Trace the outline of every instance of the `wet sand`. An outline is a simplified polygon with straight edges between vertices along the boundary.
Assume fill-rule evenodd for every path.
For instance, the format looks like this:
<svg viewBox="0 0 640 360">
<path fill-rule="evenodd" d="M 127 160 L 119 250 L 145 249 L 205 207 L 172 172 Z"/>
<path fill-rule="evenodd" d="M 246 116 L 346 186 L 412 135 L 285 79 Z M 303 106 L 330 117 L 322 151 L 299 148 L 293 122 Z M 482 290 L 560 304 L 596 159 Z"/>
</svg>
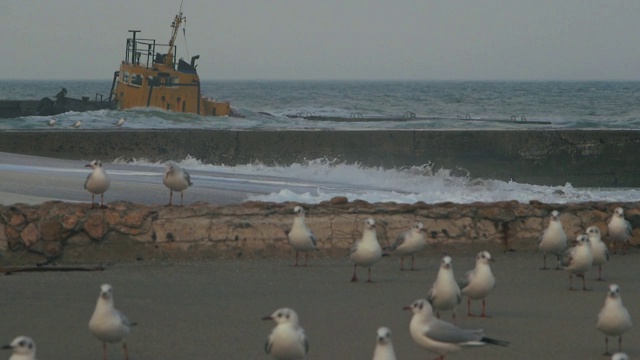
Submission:
<svg viewBox="0 0 640 360">
<path fill-rule="evenodd" d="M 399 257 L 386 257 L 372 268 L 374 283 L 349 283 L 352 267 L 348 258 L 334 259 L 311 256 L 308 267 L 292 267 L 293 257 L 277 259 L 172 263 L 149 261 L 111 265 L 103 272 L 69 272 L 19 273 L 0 277 L 3 289 L 0 293 L 1 343 L 7 343 L 18 335 L 28 335 L 36 340 L 39 359 L 78 359 L 101 358 L 101 344 L 89 333 L 87 325 L 97 298 L 100 284 L 107 282 L 114 286 L 116 307 L 125 312 L 132 321 L 138 322 L 128 341 L 132 359 L 268 359 L 263 350 L 264 343 L 274 324 L 259 319 L 286 305 L 297 310 L 310 341 L 309 359 L 370 359 L 374 349 L 376 329 L 380 326 L 391 327 L 398 359 L 430 359 L 436 356 L 414 344 L 409 335 L 408 326 L 411 314 L 401 308 L 426 295 L 435 277 L 442 250 L 453 255 L 456 278 L 473 267 L 475 252 L 480 249 L 430 249 L 416 260 L 419 271 L 399 271 Z M 537 252 L 504 252 L 489 247 L 496 261 L 493 268 L 497 278 L 497 287 L 487 300 L 487 310 L 491 318 L 466 317 L 466 298 L 458 309 L 458 325 L 465 328 L 484 328 L 486 336 L 512 342 L 508 348 L 486 346 L 462 351 L 449 357 L 456 359 L 604 359 L 604 336 L 595 329 L 597 315 L 604 301 L 608 284 L 614 282 L 620 285 L 624 302 L 636 323 L 640 318 L 640 285 L 637 280 L 639 250 L 633 249 L 625 256 L 617 255 L 605 266 L 604 275 L 609 281 L 595 282 L 596 270 L 587 274 L 589 291 L 568 291 L 568 274 L 564 271 L 538 271 L 543 257 Z M 640 356 L 640 343 L 637 329 L 632 329 L 623 339 L 623 349 L 633 358 Z M 109 346 L 109 359 L 123 359 L 121 346 Z M 617 339 L 611 339 L 612 350 L 617 349 Z M 365 280 L 367 271 L 360 269 L 359 276 Z M 474 303 L 475 312 L 480 312 L 480 303 Z M 451 320 L 450 314 L 444 314 L 443 319 Z M 573 285 L 580 288 L 580 280 Z"/>
</svg>

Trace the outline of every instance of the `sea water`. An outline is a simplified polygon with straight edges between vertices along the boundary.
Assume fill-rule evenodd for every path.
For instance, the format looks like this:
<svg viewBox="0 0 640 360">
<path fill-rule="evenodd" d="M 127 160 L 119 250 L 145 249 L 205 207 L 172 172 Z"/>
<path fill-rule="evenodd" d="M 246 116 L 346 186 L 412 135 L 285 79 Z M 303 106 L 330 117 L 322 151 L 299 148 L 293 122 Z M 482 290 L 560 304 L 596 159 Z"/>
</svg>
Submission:
<svg viewBox="0 0 640 360">
<path fill-rule="evenodd" d="M 106 110 L 83 113 L 67 113 L 56 116 L 60 129 L 79 119 L 87 129 L 113 129 L 115 121 L 122 117 L 128 119 L 123 129 L 262 129 L 266 130 L 291 129 L 355 130 L 368 129 L 467 129 L 474 130 L 497 129 L 640 129 L 640 82 L 513 82 L 347 81 L 205 81 L 202 88 L 203 95 L 230 102 L 235 111 L 243 118 L 227 117 L 215 118 L 143 108 L 126 111 Z M 411 168 L 387 169 L 341 163 L 331 159 L 310 159 L 306 162 L 284 166 L 266 166 L 257 162 L 234 167 L 207 163 L 189 157 L 185 159 L 175 159 L 188 169 L 236 174 L 251 174 L 273 176 L 298 181 L 326 181 L 328 185 L 300 193 L 292 192 L 284 180 L 281 190 L 270 194 L 253 196 L 249 200 L 317 202 L 339 195 L 371 201 L 393 201 L 405 203 L 424 201 L 429 203 L 447 201 L 462 203 L 513 200 L 524 202 L 534 200 L 559 203 L 591 201 L 640 201 L 640 194 L 634 189 L 574 188 L 569 181 L 550 186 L 543 186 L 490 179 L 475 179 L 427 164 L 416 164 Z M 112 81 L 0 81 L 0 99 L 38 99 L 56 94 L 63 86 L 71 97 L 96 96 L 108 97 Z M 388 120 L 357 122 L 319 121 L 287 117 L 295 114 L 331 117 L 348 117 L 358 114 L 366 118 L 401 118 L 408 111 L 417 117 L 403 121 Z M 14 119 L 1 119 L 0 129 L 48 129 L 46 122 L 50 117 L 32 116 Z M 147 164 L 143 158 L 131 162 Z M 513 118 L 528 121 L 505 122 Z M 482 121 L 465 121 L 466 117 Z"/>
</svg>

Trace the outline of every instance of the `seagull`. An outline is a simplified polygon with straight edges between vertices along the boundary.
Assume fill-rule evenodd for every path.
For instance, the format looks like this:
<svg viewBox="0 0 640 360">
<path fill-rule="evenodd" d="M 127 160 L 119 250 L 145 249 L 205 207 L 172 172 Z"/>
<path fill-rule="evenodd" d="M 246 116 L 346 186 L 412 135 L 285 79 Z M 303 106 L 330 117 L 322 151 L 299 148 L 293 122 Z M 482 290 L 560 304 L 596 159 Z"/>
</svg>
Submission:
<svg viewBox="0 0 640 360">
<path fill-rule="evenodd" d="M 394 243 L 392 244 L 391 249 L 397 252 L 401 257 L 401 270 L 404 270 L 403 266 L 404 256 L 411 256 L 412 263 L 411 264 L 411 270 L 414 271 L 414 256 L 423 249 L 426 243 L 424 232 L 425 232 L 423 223 L 417 221 L 409 230 L 405 231 L 398 235 Z"/>
<path fill-rule="evenodd" d="M 178 164 L 172 161 L 166 163 L 165 169 L 165 173 L 163 178 L 163 182 L 170 190 L 170 200 L 168 206 L 172 206 L 172 199 L 173 191 L 180 192 L 180 207 L 183 203 L 183 191 L 192 185 L 189 173 L 181 168 Z"/>
<path fill-rule="evenodd" d="M 116 123 L 113 124 L 117 127 L 120 128 L 124 125 L 124 124 L 126 120 L 125 117 L 120 118 Z"/>
<path fill-rule="evenodd" d="M 14 339 L 11 344 L 3 346 L 2 349 L 12 349 L 12 355 L 8 360 L 36 360 L 35 356 L 36 352 L 36 348 L 35 343 L 31 338 L 24 336 L 19 336 Z"/>
<path fill-rule="evenodd" d="M 629 360 L 629 358 L 627 354 L 625 353 L 619 352 L 612 355 L 611 360 Z"/>
<path fill-rule="evenodd" d="M 95 195 L 101 195 L 101 201 L 100 206 L 105 207 L 103 202 L 104 194 L 108 189 L 110 185 L 110 178 L 103 169 L 101 160 L 94 160 L 90 163 L 84 166 L 92 168 L 92 172 L 88 175 L 84 184 L 84 188 L 90 192 L 92 197 L 92 209 L 94 206 L 94 201 Z"/>
<path fill-rule="evenodd" d="M 437 317 L 439 318 L 439 312 L 451 310 L 454 323 L 456 320 L 455 308 L 461 301 L 461 290 L 455 279 L 452 266 L 452 258 L 448 256 L 444 256 L 441 262 L 437 277 L 430 290 L 427 298 L 431 306 L 436 312 Z"/>
<path fill-rule="evenodd" d="M 494 289 L 496 281 L 489 263 L 495 261 L 488 251 L 482 251 L 477 254 L 475 268 L 467 272 L 464 280 L 459 284 L 462 294 L 468 296 L 468 316 L 476 316 L 471 313 L 471 300 L 478 300 L 482 299 L 482 310 L 481 317 L 486 317 L 485 310 L 485 297 Z"/>
<path fill-rule="evenodd" d="M 299 318 L 295 311 L 289 308 L 280 308 L 271 315 L 263 317 L 262 320 L 272 320 L 276 322 L 276 325 L 267 339 L 264 350 L 266 354 L 270 355 L 277 360 L 286 360 L 303 359 L 308 352 L 309 348 L 309 344 L 303 328 L 299 324 Z"/>
<path fill-rule="evenodd" d="M 52 129 L 56 123 L 57 121 L 55 117 L 52 117 L 47 123 L 50 128 Z"/>
<path fill-rule="evenodd" d="M 103 284 L 97 302 L 94 312 L 89 322 L 89 329 L 94 336 L 103 342 L 103 359 L 107 360 L 107 343 L 113 343 L 122 342 L 124 351 L 125 359 L 129 360 L 128 350 L 126 342 L 127 335 L 129 335 L 131 328 L 136 323 L 130 323 L 126 316 L 121 312 L 114 308 L 113 290 L 111 285 L 107 284 Z"/>
<path fill-rule="evenodd" d="M 484 336 L 482 330 L 469 330 L 463 329 L 434 317 L 432 308 L 428 301 L 424 299 L 415 300 L 412 305 L 404 307 L 403 310 L 412 310 L 413 314 L 409 328 L 412 339 L 420 346 L 439 355 L 438 359 L 442 359 L 449 354 L 460 350 L 465 347 L 480 346 L 488 344 L 502 346 L 507 346 L 509 342 L 489 338 Z"/>
<path fill-rule="evenodd" d="M 294 266 L 298 266 L 298 256 L 300 251 L 305 252 L 305 261 L 304 266 L 307 266 L 308 256 L 308 252 L 312 250 L 317 250 L 317 240 L 315 236 L 305 224 L 305 209 L 301 206 L 296 206 L 293 210 L 295 215 L 292 228 L 287 234 L 289 242 L 296 252 L 296 258 Z"/>
<path fill-rule="evenodd" d="M 593 259 L 592 266 L 598 266 L 598 281 L 604 281 L 601 275 L 602 269 L 602 265 L 608 261 L 610 256 L 609 251 L 605 243 L 601 239 L 601 234 L 599 228 L 596 226 L 589 226 L 586 231 L 589 239 L 590 248 L 592 253 Z"/>
<path fill-rule="evenodd" d="M 612 245 L 615 254 L 620 246 L 622 250 L 622 254 L 625 254 L 626 252 L 625 248 L 628 243 L 628 239 L 632 236 L 632 228 L 630 223 L 624 217 L 624 211 L 622 207 L 615 208 L 614 213 L 608 223 L 609 236 L 613 242 Z"/>
<path fill-rule="evenodd" d="M 396 360 L 396 357 L 392 341 L 391 340 L 391 331 L 386 327 L 380 327 L 377 331 L 376 345 L 373 356 L 373 360 Z"/>
<path fill-rule="evenodd" d="M 611 284 L 603 307 L 599 313 L 596 328 L 600 331 L 605 334 L 605 351 L 604 355 L 609 355 L 608 344 L 608 336 L 618 336 L 619 351 L 622 351 L 622 334 L 631 329 L 632 325 L 631 319 L 629 313 L 622 303 L 622 299 L 620 293 L 620 287 L 616 284 Z"/>
<path fill-rule="evenodd" d="M 572 275 L 576 274 L 577 277 L 581 277 L 583 281 L 583 290 L 587 290 L 585 282 L 585 277 L 584 273 L 592 267 L 593 257 L 589 243 L 589 238 L 585 233 L 577 236 L 575 241 L 576 245 L 566 250 L 562 259 L 561 262 L 562 267 L 569 272 L 570 285 L 569 290 L 573 290 L 572 285 Z"/>
<path fill-rule="evenodd" d="M 371 266 L 380 260 L 382 256 L 382 250 L 378 241 L 376 232 L 374 219 L 368 217 L 365 222 L 362 238 L 353 245 L 350 250 L 351 251 L 350 256 L 354 264 L 354 272 L 351 281 L 354 282 L 358 281 L 356 270 L 358 265 L 359 266 L 368 268 L 368 278 L 367 282 L 371 282 Z"/>
<path fill-rule="evenodd" d="M 68 127 L 71 127 L 76 128 L 76 129 L 81 127 L 82 123 L 81 120 L 78 120 L 73 123 L 73 124 Z"/>
<path fill-rule="evenodd" d="M 553 209 L 548 226 L 540 235 L 538 239 L 539 248 L 544 254 L 542 270 L 546 270 L 546 260 L 547 254 L 555 254 L 559 261 L 567 245 L 567 237 L 559 218 L 559 212 Z M 560 269 L 556 266 L 556 270 Z"/>
</svg>

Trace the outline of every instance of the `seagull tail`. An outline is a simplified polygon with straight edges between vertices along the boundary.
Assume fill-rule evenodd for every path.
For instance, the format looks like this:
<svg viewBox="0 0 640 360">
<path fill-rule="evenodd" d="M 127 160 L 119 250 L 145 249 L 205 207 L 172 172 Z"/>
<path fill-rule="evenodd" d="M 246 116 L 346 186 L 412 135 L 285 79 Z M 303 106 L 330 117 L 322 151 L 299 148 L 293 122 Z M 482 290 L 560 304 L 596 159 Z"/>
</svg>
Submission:
<svg viewBox="0 0 640 360">
<path fill-rule="evenodd" d="M 509 342 L 490 338 L 486 337 L 483 337 L 479 340 L 487 344 L 502 346 L 505 347 L 509 345 Z"/>
</svg>

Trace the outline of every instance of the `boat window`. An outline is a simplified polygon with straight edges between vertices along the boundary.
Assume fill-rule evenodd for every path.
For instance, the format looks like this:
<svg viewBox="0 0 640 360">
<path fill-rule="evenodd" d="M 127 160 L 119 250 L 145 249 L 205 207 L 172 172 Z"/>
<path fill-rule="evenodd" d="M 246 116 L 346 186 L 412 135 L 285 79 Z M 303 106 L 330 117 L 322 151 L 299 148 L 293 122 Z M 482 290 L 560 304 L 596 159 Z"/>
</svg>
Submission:
<svg viewBox="0 0 640 360">
<path fill-rule="evenodd" d="M 148 76 L 147 81 L 148 79 L 148 84 L 151 86 L 159 86 L 161 85 L 161 81 L 160 77 L 156 76 Z"/>
<path fill-rule="evenodd" d="M 131 77 L 131 83 L 132 85 L 141 86 L 142 84 L 143 79 L 141 75 L 140 74 L 136 74 Z"/>
<path fill-rule="evenodd" d="M 179 83 L 179 78 L 177 77 L 169 77 L 167 80 L 167 86 L 177 86 Z"/>
<path fill-rule="evenodd" d="M 129 83 L 129 76 L 130 78 L 129 72 L 125 71 L 124 70 L 122 77 L 122 82 L 125 83 Z"/>
</svg>

